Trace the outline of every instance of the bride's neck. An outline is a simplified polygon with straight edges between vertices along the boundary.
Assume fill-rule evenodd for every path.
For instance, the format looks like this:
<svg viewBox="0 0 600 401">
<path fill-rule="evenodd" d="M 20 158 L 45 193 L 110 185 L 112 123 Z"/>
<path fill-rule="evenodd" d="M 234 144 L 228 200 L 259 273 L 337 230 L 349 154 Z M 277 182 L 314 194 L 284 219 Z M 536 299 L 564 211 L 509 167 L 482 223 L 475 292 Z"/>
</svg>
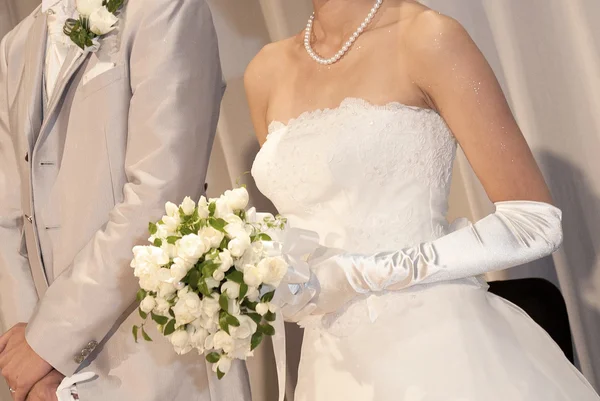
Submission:
<svg viewBox="0 0 600 401">
<path fill-rule="evenodd" d="M 339 41 L 346 40 L 346 36 L 353 33 L 357 27 L 367 15 L 374 4 L 376 0 L 313 0 L 313 5 L 315 12 L 315 20 L 313 26 L 313 31 L 318 40 Z"/>
</svg>

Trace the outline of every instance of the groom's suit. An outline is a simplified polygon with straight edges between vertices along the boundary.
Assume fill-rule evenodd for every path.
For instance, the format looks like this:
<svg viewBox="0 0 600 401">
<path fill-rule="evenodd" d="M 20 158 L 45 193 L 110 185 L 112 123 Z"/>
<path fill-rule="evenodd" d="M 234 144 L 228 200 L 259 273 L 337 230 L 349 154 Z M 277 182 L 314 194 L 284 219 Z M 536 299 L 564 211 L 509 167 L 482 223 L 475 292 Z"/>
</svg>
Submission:
<svg viewBox="0 0 600 401">
<path fill-rule="evenodd" d="M 204 0 L 128 0 L 119 16 L 118 29 L 102 38 L 98 53 L 82 53 L 71 47 L 51 97 L 45 99 L 43 74 L 48 18 L 39 8 L 4 38 L 0 46 L 0 312 L 6 330 L 19 321 L 28 321 L 26 338 L 34 351 L 67 377 L 78 371 L 94 371 L 99 377 L 78 385 L 81 401 L 250 400 L 246 368 L 239 363 L 219 382 L 199 354 L 177 356 L 168 342 L 149 323 L 146 327 L 155 342 L 134 344 L 130 328 L 140 322 L 134 304 L 137 282 L 129 266 L 132 246 L 146 241 L 148 222 L 161 218 L 165 201 L 180 201 L 187 195 L 197 199 L 203 191 L 204 179 L 214 135 L 223 88 L 216 38 L 210 12 Z"/>
</svg>

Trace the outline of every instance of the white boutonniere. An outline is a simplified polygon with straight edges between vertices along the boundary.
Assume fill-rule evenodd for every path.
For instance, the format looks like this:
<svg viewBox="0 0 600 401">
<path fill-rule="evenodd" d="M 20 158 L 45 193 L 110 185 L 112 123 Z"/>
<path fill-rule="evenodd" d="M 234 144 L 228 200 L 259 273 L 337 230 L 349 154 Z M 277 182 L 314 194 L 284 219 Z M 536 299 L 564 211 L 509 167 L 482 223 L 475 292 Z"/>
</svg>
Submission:
<svg viewBox="0 0 600 401">
<path fill-rule="evenodd" d="M 66 22 L 63 31 L 77 46 L 83 50 L 89 50 L 93 52 L 99 50 L 99 38 L 115 29 L 118 21 L 116 14 L 123 4 L 125 0 L 77 0 L 77 10 L 79 14 L 79 19 L 70 18 Z"/>
</svg>

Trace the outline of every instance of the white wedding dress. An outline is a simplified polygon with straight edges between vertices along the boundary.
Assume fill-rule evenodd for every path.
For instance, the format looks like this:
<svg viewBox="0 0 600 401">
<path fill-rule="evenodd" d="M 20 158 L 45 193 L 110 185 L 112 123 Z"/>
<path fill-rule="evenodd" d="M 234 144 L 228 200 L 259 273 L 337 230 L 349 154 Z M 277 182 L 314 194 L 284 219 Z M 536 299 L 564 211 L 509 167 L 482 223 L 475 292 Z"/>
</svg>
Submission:
<svg viewBox="0 0 600 401">
<path fill-rule="evenodd" d="M 295 401 L 596 401 L 600 399 L 584 378 L 568 361 L 549 335 L 516 306 L 488 292 L 485 282 L 472 278 L 457 281 L 412 287 L 406 290 L 359 297 L 335 314 L 312 317 L 301 322 L 305 330 Z M 448 233 L 450 228 L 445 217 L 456 143 L 444 120 L 434 111 L 394 103 L 377 107 L 359 99 L 346 99 L 338 108 L 307 112 L 285 125 L 278 122 L 271 124 L 268 139 L 256 158 L 252 172 L 259 188 L 289 220 L 290 226 L 316 231 L 323 245 L 357 253 L 392 251 L 435 239 Z"/>
</svg>

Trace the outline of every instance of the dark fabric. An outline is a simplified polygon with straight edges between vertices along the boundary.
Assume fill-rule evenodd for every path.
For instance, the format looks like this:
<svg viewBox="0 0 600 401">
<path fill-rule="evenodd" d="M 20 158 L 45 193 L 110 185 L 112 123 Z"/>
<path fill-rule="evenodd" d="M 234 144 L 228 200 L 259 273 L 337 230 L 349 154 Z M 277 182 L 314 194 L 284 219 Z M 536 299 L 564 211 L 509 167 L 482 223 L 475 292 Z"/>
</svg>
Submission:
<svg viewBox="0 0 600 401">
<path fill-rule="evenodd" d="M 568 359 L 573 363 L 574 362 L 572 341 L 568 315 L 565 303 L 561 293 L 558 288 L 548 281 L 540 278 L 528 278 L 522 279 L 490 282 L 490 292 L 504 298 L 518 306 L 522 309 L 539 325 L 546 330 L 563 351 Z"/>
</svg>

